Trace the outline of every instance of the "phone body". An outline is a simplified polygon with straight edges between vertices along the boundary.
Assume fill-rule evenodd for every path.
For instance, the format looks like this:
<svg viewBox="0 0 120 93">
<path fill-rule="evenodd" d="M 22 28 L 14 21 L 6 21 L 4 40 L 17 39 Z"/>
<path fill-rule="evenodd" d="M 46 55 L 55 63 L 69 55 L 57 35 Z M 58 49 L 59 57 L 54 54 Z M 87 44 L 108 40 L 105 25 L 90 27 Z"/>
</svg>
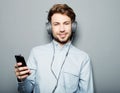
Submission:
<svg viewBox="0 0 120 93">
<path fill-rule="evenodd" d="M 21 55 L 15 55 L 15 58 L 17 63 L 20 62 L 22 63 L 21 67 L 27 66 L 26 62 L 23 56 Z"/>
<path fill-rule="evenodd" d="M 21 55 L 15 55 L 15 58 L 17 63 L 21 62 L 23 64 L 19 67 L 22 67 L 27 66 L 27 65 L 23 56 Z M 18 79 L 17 77 L 18 82 L 22 82 L 23 80 L 22 79 Z M 28 75 L 30 74 L 28 73 L 27 73 Z"/>
</svg>

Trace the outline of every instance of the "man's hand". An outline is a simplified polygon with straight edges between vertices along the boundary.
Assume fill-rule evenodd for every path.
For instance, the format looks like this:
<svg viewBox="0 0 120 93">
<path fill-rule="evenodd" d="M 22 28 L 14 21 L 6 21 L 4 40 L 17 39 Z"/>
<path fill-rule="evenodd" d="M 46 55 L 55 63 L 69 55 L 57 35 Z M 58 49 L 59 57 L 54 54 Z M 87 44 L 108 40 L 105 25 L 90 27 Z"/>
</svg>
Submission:
<svg viewBox="0 0 120 93">
<path fill-rule="evenodd" d="M 18 63 L 16 63 L 15 66 L 15 74 L 18 79 L 22 81 L 23 80 L 27 78 L 31 73 L 29 68 L 27 66 L 21 67 L 22 63 L 20 62 Z"/>
</svg>

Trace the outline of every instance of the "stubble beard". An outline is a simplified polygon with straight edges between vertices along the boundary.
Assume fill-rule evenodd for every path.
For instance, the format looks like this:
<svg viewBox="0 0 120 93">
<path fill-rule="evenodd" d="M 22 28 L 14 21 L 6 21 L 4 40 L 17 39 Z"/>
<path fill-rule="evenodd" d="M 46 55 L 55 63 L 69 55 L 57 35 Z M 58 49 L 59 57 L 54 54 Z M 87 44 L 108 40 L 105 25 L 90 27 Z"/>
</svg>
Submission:
<svg viewBox="0 0 120 93">
<path fill-rule="evenodd" d="M 62 38 L 61 40 L 58 38 L 53 36 L 53 39 L 62 45 L 66 44 L 69 40 L 70 42 L 70 39 L 71 35 L 66 39 L 64 41 L 64 37 L 62 41 Z"/>
</svg>

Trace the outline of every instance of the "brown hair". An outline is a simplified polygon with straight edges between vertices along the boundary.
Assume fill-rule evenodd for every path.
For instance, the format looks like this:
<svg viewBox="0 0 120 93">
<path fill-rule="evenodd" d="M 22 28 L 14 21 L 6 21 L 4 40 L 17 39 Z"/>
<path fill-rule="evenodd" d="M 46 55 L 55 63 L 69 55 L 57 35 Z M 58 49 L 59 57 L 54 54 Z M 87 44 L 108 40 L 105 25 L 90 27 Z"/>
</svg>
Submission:
<svg viewBox="0 0 120 93">
<path fill-rule="evenodd" d="M 51 22 L 51 18 L 53 14 L 57 13 L 64 14 L 71 18 L 71 21 L 74 22 L 75 20 L 76 15 L 75 14 L 72 8 L 70 7 L 66 4 L 57 4 L 53 5 L 53 7 L 49 10 L 48 15 L 48 21 Z"/>
</svg>

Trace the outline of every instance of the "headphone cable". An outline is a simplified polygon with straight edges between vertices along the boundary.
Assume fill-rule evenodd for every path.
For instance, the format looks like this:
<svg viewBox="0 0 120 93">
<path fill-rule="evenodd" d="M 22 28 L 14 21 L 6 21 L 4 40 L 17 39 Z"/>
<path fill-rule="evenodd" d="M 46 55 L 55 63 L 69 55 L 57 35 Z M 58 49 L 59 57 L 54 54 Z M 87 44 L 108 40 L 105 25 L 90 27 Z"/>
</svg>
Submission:
<svg viewBox="0 0 120 93">
<path fill-rule="evenodd" d="M 53 90 L 52 93 L 54 93 L 58 85 L 58 82 L 60 77 L 60 74 L 61 74 L 62 69 L 68 55 L 70 49 L 71 43 L 70 44 L 67 51 L 67 52 L 64 59 L 61 68 L 60 68 L 60 71 L 58 75 L 58 79 L 57 76 L 55 74 L 52 68 L 52 65 L 53 65 L 54 59 L 55 58 L 55 47 L 54 44 L 53 44 L 53 58 L 52 58 L 52 62 L 51 62 L 51 70 L 55 78 L 56 78 L 57 82 Z M 52 42 L 53 43 L 53 42 Z"/>
</svg>

